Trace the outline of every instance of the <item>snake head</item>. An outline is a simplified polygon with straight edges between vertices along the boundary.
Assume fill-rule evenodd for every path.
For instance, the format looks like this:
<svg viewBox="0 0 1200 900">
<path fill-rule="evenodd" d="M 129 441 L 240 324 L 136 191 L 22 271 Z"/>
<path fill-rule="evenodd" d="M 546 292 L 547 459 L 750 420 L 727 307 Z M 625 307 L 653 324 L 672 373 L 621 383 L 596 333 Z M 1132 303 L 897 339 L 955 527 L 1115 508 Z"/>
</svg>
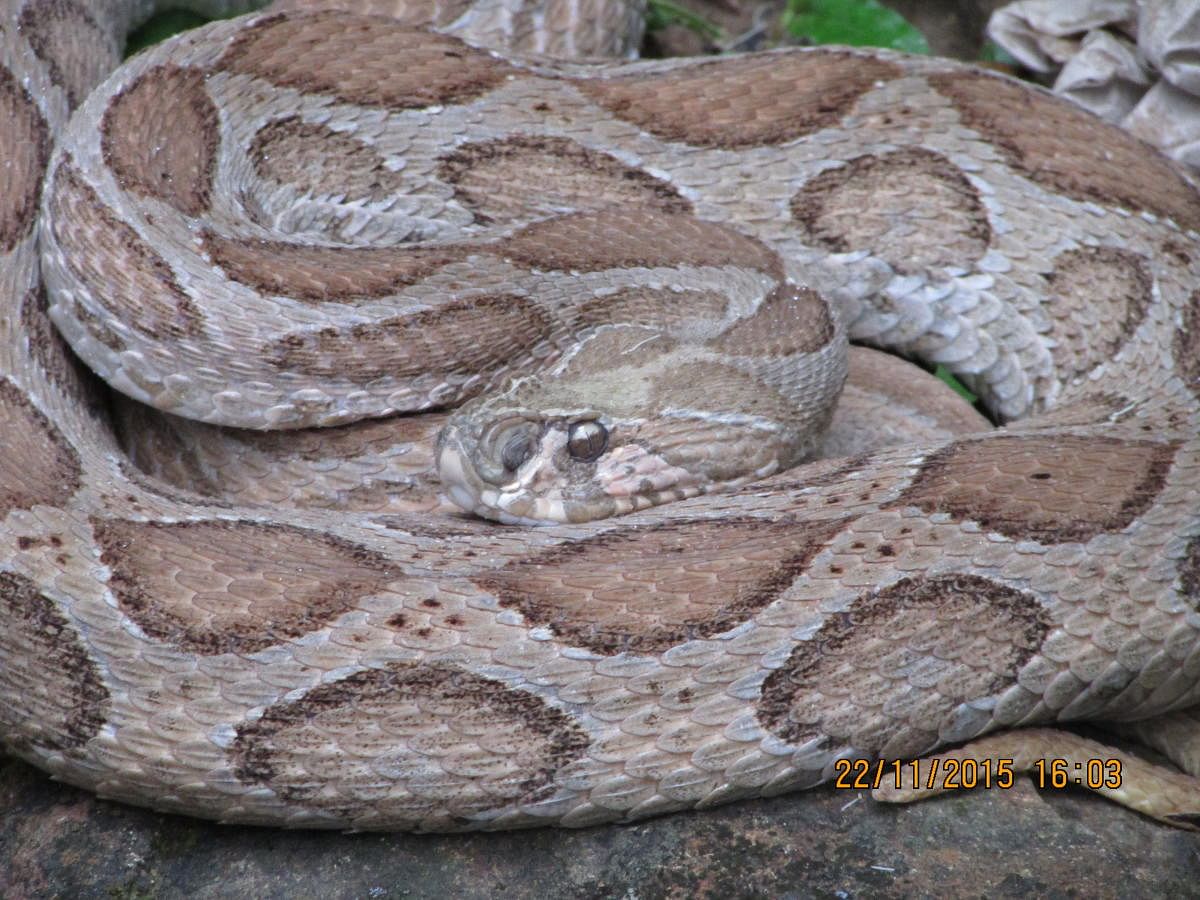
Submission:
<svg viewBox="0 0 1200 900">
<path fill-rule="evenodd" d="M 466 510 L 508 523 L 544 523 L 568 521 L 587 521 L 639 507 L 632 493 L 617 487 L 615 497 L 612 468 L 616 460 L 628 454 L 619 452 L 624 428 L 599 411 L 582 409 L 566 415 L 540 415 L 530 410 L 496 409 L 486 401 L 468 406 L 445 426 L 439 437 L 437 455 L 440 478 L 450 499 Z"/>
<path fill-rule="evenodd" d="M 458 409 L 438 436 L 437 457 L 439 474 L 448 498 L 463 509 L 506 523 L 537 524 L 587 521 L 630 512 L 758 479 L 793 465 L 810 455 L 825 425 L 846 370 L 833 352 L 819 359 L 810 354 L 797 366 L 797 379 L 818 385 L 824 403 L 800 405 L 711 349 L 694 343 L 681 343 L 638 327 L 623 326 L 602 330 L 548 372 L 515 379 L 496 394 L 475 398 Z"/>
</svg>

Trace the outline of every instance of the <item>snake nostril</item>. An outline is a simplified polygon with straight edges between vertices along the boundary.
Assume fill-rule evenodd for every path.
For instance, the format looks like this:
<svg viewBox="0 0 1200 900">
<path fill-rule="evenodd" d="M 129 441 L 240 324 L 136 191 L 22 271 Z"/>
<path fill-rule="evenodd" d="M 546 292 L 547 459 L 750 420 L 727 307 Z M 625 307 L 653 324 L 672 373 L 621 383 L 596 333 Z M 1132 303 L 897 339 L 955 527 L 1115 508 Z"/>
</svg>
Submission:
<svg viewBox="0 0 1200 900">
<path fill-rule="evenodd" d="M 514 435 L 506 441 L 501 452 L 501 461 L 506 471 L 514 472 L 533 455 L 535 448 L 535 441 L 529 432 L 525 431 Z"/>
</svg>

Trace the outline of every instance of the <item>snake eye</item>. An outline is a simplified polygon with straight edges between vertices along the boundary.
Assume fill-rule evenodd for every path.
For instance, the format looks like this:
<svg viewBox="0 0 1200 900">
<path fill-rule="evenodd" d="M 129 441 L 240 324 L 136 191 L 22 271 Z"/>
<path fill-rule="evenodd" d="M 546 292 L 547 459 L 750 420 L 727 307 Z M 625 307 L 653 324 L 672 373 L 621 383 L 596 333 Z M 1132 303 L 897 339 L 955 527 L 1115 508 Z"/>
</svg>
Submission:
<svg viewBox="0 0 1200 900">
<path fill-rule="evenodd" d="M 501 461 L 506 471 L 514 472 L 533 455 L 536 443 L 531 433 L 524 429 L 508 439 L 501 452 Z"/>
<path fill-rule="evenodd" d="M 595 461 L 605 450 L 608 443 L 608 433 L 606 428 L 597 421 L 584 421 L 571 424 L 568 433 L 567 448 L 572 458 L 586 462 Z"/>
</svg>

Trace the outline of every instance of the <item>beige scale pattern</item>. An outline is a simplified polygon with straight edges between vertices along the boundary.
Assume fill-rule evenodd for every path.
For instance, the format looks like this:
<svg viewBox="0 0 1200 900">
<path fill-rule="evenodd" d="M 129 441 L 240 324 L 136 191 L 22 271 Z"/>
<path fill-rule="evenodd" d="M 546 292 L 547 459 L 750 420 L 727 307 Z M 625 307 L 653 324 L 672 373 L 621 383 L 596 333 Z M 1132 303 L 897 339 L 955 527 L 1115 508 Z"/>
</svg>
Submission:
<svg viewBox="0 0 1200 900">
<path fill-rule="evenodd" d="M 448 830 L 618 821 L 817 785 L 846 757 L 910 758 L 987 733 L 1067 722 L 1134 722 L 1170 750 L 1200 695 L 1200 195 L 1148 146 L 1034 88 L 949 62 L 855 49 L 792 50 L 745 57 L 599 65 L 503 56 L 389 20 L 323 12 L 258 14 L 209 26 L 142 54 L 88 95 L 116 62 L 120 37 L 149 4 L 71 0 L 2 0 L 0 53 L 0 735 L 6 748 L 57 777 L 117 800 L 226 821 L 330 828 Z M 517 365 L 546 363 L 600 320 L 603 296 L 669 320 L 691 299 L 762 344 L 761 355 L 828 351 L 838 334 L 953 368 L 1009 427 L 873 449 L 846 449 L 759 482 L 600 522 L 510 529 L 436 509 L 422 480 L 430 452 L 402 449 L 441 420 L 349 421 L 441 406 L 494 387 Z M 229 433 L 144 409 L 118 414 L 142 441 L 126 454 L 107 402 L 54 329 L 117 390 L 174 415 L 227 426 L 304 429 L 284 434 Z M 814 296 L 821 340 L 753 325 L 757 309 L 789 280 Z M 520 20 L 506 3 L 481 18 L 543 36 L 590 6 L 580 0 Z M 1200 810 L 1192 780 L 1163 774 L 1171 798 L 1141 808 L 1182 825 Z M 475 9 L 448 3 L 434 13 L 438 26 L 461 25 Z M 234 457 L 250 467 L 224 491 L 223 467 Z M 567 48 L 584 55 L 627 51 L 610 43 Z M 1021 730 L 1065 755 L 1067 738 Z M 276 464 L 286 471 L 280 487 L 257 483 Z"/>
</svg>

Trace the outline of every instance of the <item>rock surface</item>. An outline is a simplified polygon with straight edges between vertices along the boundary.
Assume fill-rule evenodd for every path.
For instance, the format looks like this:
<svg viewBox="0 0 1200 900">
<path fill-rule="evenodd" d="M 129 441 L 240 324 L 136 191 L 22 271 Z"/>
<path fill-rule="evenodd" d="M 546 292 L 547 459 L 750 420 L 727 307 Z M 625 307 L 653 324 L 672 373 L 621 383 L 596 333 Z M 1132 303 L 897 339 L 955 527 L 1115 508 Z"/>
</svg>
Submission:
<svg viewBox="0 0 1200 900">
<path fill-rule="evenodd" d="M 15 759 L 0 758 L 0 896 L 10 900 L 30 898 L 302 898 L 383 900 L 430 897 L 580 898 L 895 897 L 1079 898 L 1195 896 L 1200 882 L 1200 834 L 1173 830 L 1080 791 L 1039 791 L 1022 777 L 1012 789 L 953 794 L 902 808 L 876 804 L 867 796 L 828 788 L 615 827 L 444 836 L 290 832 L 212 824 L 125 807 L 57 783 Z"/>
</svg>

